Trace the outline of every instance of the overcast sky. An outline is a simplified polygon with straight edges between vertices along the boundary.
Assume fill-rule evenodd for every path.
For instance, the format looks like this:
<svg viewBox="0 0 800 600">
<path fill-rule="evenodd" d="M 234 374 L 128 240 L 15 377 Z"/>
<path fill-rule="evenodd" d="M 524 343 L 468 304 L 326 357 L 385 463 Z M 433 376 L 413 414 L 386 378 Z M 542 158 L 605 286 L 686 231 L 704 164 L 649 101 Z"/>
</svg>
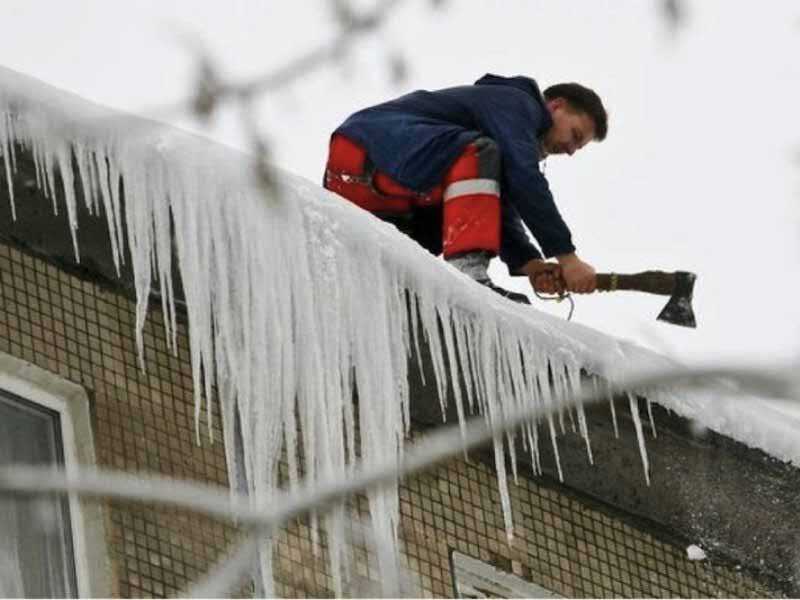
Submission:
<svg viewBox="0 0 800 600">
<path fill-rule="evenodd" d="M 359 42 L 344 66 L 324 68 L 283 93 L 259 102 L 261 126 L 274 143 L 276 164 L 318 182 L 330 133 L 350 112 L 407 91 L 470 83 L 486 72 L 532 75 L 543 87 L 561 81 L 578 81 L 596 89 L 610 111 L 609 137 L 570 158 L 553 157 L 545 170 L 581 256 L 602 271 L 633 272 L 646 269 L 689 270 L 698 273 L 695 300 L 698 330 L 688 330 L 654 321 L 665 299 L 628 293 L 578 297 L 574 320 L 670 354 L 687 362 L 725 358 L 772 361 L 796 356 L 800 346 L 800 281 L 800 119 L 800 4 L 791 1 L 755 3 L 705 0 L 685 3 L 688 22 L 675 36 L 670 34 L 656 0 L 563 2 L 549 1 L 451 1 L 435 12 L 426 1 L 416 0 L 400 5 L 380 34 Z M 4 1 L 0 32 L 1 64 L 103 104 L 173 122 L 234 146 L 246 146 L 236 113 L 228 110 L 208 129 L 178 113 L 151 110 L 187 95 L 191 83 L 193 47 L 204 44 L 227 76 L 244 78 L 269 71 L 330 38 L 333 30 L 327 2 L 93 1 Z M 410 64 L 409 78 L 400 85 L 393 84 L 385 69 L 388 55 L 400 51 Z M 546 304 L 542 309 L 566 316 L 567 306 Z"/>
</svg>

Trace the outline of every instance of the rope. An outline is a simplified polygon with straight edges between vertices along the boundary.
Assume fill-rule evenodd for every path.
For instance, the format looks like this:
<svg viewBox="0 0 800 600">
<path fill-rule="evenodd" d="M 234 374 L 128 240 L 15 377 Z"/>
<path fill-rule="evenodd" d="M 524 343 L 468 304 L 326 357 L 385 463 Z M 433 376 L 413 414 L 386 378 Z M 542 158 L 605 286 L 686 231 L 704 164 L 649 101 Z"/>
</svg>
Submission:
<svg viewBox="0 0 800 600">
<path fill-rule="evenodd" d="M 568 321 L 572 319 L 573 313 L 574 315 L 575 304 L 574 300 L 569 292 L 563 294 L 550 296 L 545 295 L 541 294 L 534 288 L 534 292 L 537 298 L 543 300 L 548 301 L 552 301 L 561 302 L 565 299 L 569 300 L 570 304 L 570 309 L 567 318 Z"/>
<path fill-rule="evenodd" d="M 574 313 L 575 305 L 574 299 L 572 297 L 571 293 L 567 292 L 563 292 L 556 295 L 548 296 L 539 293 L 534 286 L 532 286 L 534 293 L 539 300 L 562 302 L 565 299 L 569 300 L 570 304 L 570 309 L 566 320 L 570 321 Z M 540 272 L 534 276 L 534 280 L 541 275 L 545 272 Z"/>
</svg>

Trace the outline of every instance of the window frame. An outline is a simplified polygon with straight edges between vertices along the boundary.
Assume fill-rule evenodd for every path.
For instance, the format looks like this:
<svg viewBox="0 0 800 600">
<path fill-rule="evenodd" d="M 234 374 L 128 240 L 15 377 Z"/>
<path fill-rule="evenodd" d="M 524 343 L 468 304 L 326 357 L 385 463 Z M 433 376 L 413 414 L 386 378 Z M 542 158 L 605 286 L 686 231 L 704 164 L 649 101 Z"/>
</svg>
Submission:
<svg viewBox="0 0 800 600">
<path fill-rule="evenodd" d="M 518 597 L 537 598 L 560 598 L 564 597 L 546 588 L 540 584 L 527 580 L 512 572 L 484 560 L 469 555 L 451 547 L 449 551 L 449 559 L 454 593 L 454 597 L 462 598 L 460 584 L 471 585 L 470 581 L 466 579 L 462 582 L 459 578 L 459 572 L 465 574 L 468 578 L 479 579 L 484 584 L 495 588 L 491 591 L 501 597 L 512 598 Z M 509 593 L 511 595 L 500 595 L 501 589 Z"/>
<path fill-rule="evenodd" d="M 4 353 L 0 352 L 0 389 L 14 397 L 57 413 L 59 425 L 65 473 L 72 474 L 80 466 L 96 467 L 94 439 L 89 410 L 89 399 L 84 388 L 40 367 Z M 78 597 L 108 597 L 112 596 L 111 583 L 111 568 L 105 528 L 106 512 L 105 503 L 98 501 L 91 502 L 73 493 L 68 493 L 70 524 Z"/>
</svg>

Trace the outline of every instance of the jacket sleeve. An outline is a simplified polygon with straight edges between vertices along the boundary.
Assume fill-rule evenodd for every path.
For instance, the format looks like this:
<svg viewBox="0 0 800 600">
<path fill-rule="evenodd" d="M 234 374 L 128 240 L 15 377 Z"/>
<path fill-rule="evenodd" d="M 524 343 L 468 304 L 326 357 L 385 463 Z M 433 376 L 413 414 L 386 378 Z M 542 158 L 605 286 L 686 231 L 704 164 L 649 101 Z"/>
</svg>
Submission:
<svg viewBox="0 0 800 600">
<path fill-rule="evenodd" d="M 541 259 L 542 255 L 529 239 L 517 212 L 509 203 L 503 203 L 502 210 L 502 229 L 500 253 L 501 260 L 507 265 L 510 275 L 520 275 L 519 269 L 529 261 L 533 259 Z"/>
<path fill-rule="evenodd" d="M 537 241 L 546 258 L 575 251 L 569 229 L 557 209 L 547 181 L 539 168 L 539 146 L 536 134 L 543 122 L 542 108 L 522 92 L 506 90 L 498 90 L 490 102 L 484 102 L 478 109 L 477 119 L 482 129 L 497 142 L 501 150 L 503 173 L 502 185 L 504 201 L 514 208 Z M 516 249 L 520 239 L 512 233 L 511 245 Z M 524 253 L 524 248 L 519 245 L 519 251 Z"/>
</svg>

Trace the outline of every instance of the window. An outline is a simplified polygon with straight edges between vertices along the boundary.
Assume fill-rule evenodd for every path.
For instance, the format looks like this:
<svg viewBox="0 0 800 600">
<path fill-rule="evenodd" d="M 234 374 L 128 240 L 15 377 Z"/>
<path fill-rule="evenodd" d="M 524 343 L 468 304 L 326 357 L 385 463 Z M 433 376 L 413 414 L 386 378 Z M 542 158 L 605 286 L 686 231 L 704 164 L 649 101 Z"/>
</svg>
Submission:
<svg viewBox="0 0 800 600">
<path fill-rule="evenodd" d="M 451 560 L 454 585 L 457 597 L 464 598 L 559 598 L 560 596 L 542 587 L 515 575 L 499 569 L 485 562 L 460 553 L 456 551 L 451 551 Z"/>
<path fill-rule="evenodd" d="M 22 497 L 0 495 L 0 597 L 108 597 L 111 593 L 110 563 L 106 546 L 104 504 L 80 499 L 75 495 Z M 78 465 L 95 465 L 93 434 L 90 423 L 88 398 L 83 388 L 42 369 L 13 357 L 0 353 L 0 465 L 17 464 L 61 464 L 68 472 Z"/>
<path fill-rule="evenodd" d="M 73 597 L 77 595 L 77 588 L 68 499 L 63 497 L 17 498 L 8 497 L 0 499 L 0 597 Z M 60 419 L 58 413 L 26 401 L 7 392 L 0 390 L 0 464 L 64 464 Z"/>
</svg>

